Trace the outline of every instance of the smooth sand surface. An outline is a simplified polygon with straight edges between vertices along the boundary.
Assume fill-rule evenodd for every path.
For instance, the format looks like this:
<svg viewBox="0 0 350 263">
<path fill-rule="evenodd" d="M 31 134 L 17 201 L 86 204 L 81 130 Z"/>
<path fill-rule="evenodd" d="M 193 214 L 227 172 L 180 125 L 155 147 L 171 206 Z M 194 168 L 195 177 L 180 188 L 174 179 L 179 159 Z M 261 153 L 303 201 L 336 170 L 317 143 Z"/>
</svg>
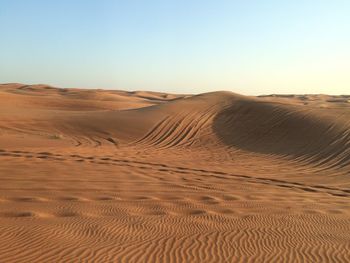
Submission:
<svg viewBox="0 0 350 263">
<path fill-rule="evenodd" d="M 296 95 L 249 97 L 227 92 L 215 92 L 192 96 L 149 92 L 134 92 L 74 89 L 59 89 L 43 85 L 2 84 L 0 89 L 0 262 L 350 262 L 350 96 Z"/>
</svg>

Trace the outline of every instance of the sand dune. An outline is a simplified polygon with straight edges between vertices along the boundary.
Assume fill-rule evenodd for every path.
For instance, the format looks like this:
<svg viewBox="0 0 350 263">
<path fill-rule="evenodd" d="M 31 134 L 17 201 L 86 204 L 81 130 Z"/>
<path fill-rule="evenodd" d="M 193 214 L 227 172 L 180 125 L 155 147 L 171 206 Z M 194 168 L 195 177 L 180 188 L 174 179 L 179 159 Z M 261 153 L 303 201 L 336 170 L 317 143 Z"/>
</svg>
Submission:
<svg viewBox="0 0 350 263">
<path fill-rule="evenodd" d="M 43 85 L 3 84 L 0 88 L 0 178 L 1 182 L 0 209 L 0 262 L 350 262 L 350 248 L 350 97 L 321 95 L 278 95 L 251 97 L 228 92 L 215 92 L 197 95 L 181 95 L 139 91 L 135 92 L 79 89 L 61 89 Z"/>
</svg>

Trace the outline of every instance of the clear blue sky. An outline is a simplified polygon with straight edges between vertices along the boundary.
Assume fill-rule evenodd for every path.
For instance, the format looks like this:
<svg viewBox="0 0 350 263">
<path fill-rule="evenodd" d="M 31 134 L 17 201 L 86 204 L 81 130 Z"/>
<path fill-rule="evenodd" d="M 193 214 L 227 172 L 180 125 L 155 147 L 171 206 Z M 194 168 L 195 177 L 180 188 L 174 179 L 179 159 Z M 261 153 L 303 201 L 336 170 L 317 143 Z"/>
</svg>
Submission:
<svg viewBox="0 0 350 263">
<path fill-rule="evenodd" d="M 0 0 L 0 82 L 45 83 L 61 87 L 79 87 L 197 93 L 215 90 L 228 90 L 245 94 L 288 93 L 322 93 L 339 94 L 350 93 L 350 1 L 346 0 L 214 0 L 72 0 Z"/>
</svg>

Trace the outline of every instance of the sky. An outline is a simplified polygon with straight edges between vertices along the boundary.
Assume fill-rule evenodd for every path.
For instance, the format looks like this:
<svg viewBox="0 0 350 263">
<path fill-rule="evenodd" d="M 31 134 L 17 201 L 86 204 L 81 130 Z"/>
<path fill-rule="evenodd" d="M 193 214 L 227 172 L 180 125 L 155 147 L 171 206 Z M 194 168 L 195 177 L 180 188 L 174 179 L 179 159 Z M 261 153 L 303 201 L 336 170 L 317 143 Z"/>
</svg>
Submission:
<svg viewBox="0 0 350 263">
<path fill-rule="evenodd" d="M 228 90 L 246 95 L 299 93 L 350 94 L 350 1 L 342 0 L 170 0 L 0 0 L 0 83 L 20 83 L 33 84 L 42 83 L 60 87 L 97 88 L 131 90 L 148 90 L 178 93 L 199 93 L 217 90 Z"/>
</svg>

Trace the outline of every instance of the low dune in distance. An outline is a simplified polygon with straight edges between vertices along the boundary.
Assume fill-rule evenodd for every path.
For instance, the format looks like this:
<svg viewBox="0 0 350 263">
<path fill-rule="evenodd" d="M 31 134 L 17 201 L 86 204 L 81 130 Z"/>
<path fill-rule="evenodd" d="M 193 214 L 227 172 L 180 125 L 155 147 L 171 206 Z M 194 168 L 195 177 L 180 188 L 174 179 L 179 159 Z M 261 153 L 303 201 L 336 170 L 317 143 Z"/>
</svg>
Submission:
<svg viewBox="0 0 350 263">
<path fill-rule="evenodd" d="M 0 178 L 1 182 L 0 207 L 0 262 L 350 262 L 350 96 L 308 95 L 275 95 L 252 97 L 223 91 L 194 95 L 160 93 L 156 92 L 76 89 L 64 89 L 43 85 L 1 84 L 0 89 Z"/>
</svg>

